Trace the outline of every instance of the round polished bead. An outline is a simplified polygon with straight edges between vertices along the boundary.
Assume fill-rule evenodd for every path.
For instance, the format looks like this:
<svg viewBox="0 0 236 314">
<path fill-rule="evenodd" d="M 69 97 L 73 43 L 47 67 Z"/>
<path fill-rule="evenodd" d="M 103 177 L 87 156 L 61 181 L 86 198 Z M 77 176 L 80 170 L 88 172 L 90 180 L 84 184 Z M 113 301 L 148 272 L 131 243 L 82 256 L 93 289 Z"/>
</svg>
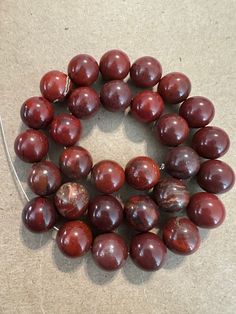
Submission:
<svg viewBox="0 0 236 314">
<path fill-rule="evenodd" d="M 50 131 L 50 135 L 55 142 L 62 145 L 67 146 L 71 146 L 75 144 L 80 139 L 81 131 L 81 121 L 73 116 L 74 115 L 63 113 L 54 118 L 54 119 L 51 124 Z"/>
<path fill-rule="evenodd" d="M 224 193 L 230 190 L 233 186 L 235 182 L 235 175 L 233 169 L 226 163 L 222 161 L 218 160 L 209 160 L 202 163 L 199 172 L 197 176 L 197 181 L 201 188 L 207 191 L 208 192 L 216 194 L 220 193 Z"/>
<path fill-rule="evenodd" d="M 28 176 L 28 184 L 32 191 L 36 194 L 43 196 L 49 195 L 53 193 L 60 187 L 61 183 L 61 174 L 59 169 L 53 162 L 49 161 L 41 161 L 41 162 L 34 164 L 31 169 Z"/>
<path fill-rule="evenodd" d="M 104 270 L 109 271 L 115 271 L 121 268 L 124 264 L 128 256 L 128 249 L 126 244 L 121 236 L 115 233 L 108 233 L 97 236 L 95 239 L 92 248 L 92 255 L 94 260 L 98 266 Z"/>
<path fill-rule="evenodd" d="M 100 66 L 99 64 L 100 71 L 104 80 L 122 80 L 128 75 L 130 68 L 130 61 L 127 55 L 127 54 L 120 50 L 110 50 L 103 55 L 100 61 Z"/>
<path fill-rule="evenodd" d="M 102 231 L 104 232 L 108 232 L 113 230 L 117 228 L 121 223 L 123 219 L 123 208 L 120 202 L 114 197 L 110 195 L 98 195 L 90 201 L 88 210 L 90 221 L 97 229 Z"/>
<path fill-rule="evenodd" d="M 146 90 L 147 91 L 139 92 L 133 99 L 131 105 L 131 112 L 134 117 L 141 122 L 147 123 L 152 122 L 158 119 L 162 113 L 164 109 L 164 103 L 161 97 L 158 93 L 152 91 Z"/>
<path fill-rule="evenodd" d="M 116 80 L 114 81 L 108 82 L 101 87 L 100 98 L 102 104 L 107 110 L 112 112 L 123 111 L 130 105 L 132 98 L 132 94 L 130 89 L 127 83 L 123 82 L 123 81 Z"/>
<path fill-rule="evenodd" d="M 158 206 L 156 204 L 149 196 L 141 195 L 136 195 L 129 198 L 124 207 L 126 220 L 134 229 L 138 231 L 145 232 L 152 229 L 152 228 L 156 227 L 159 220 L 160 214 L 158 210 Z"/>
<path fill-rule="evenodd" d="M 126 179 L 128 184 L 134 188 L 138 190 L 146 190 L 150 189 L 154 186 L 156 185 L 159 180 L 160 176 L 160 171 L 158 166 L 156 162 L 152 159 L 148 157 L 144 156 L 140 156 L 132 159 L 128 162 L 125 169 Z"/>
<path fill-rule="evenodd" d="M 196 175 L 198 172 L 200 168 L 200 159 L 196 152 L 191 148 L 186 146 L 180 146 L 173 148 L 167 153 L 165 161 L 165 168 L 168 173 L 172 176 L 179 179 L 187 179 Z"/>
<path fill-rule="evenodd" d="M 93 182 L 95 186 L 100 192 L 110 194 L 119 190 L 123 185 L 125 181 L 125 174 L 123 169 L 117 162 L 110 160 L 104 160 L 99 162 L 93 167 L 91 175 L 92 182 Z"/>
<path fill-rule="evenodd" d="M 186 208 L 189 202 L 190 198 L 190 194 L 185 184 L 181 181 L 177 179 L 171 178 L 164 178 L 159 181 L 155 187 L 153 193 L 154 198 L 161 210 L 168 212 L 177 212 L 182 210 Z"/>
<path fill-rule="evenodd" d="M 217 196 L 213 194 L 204 192 L 200 192 L 195 194 L 191 197 L 190 202 L 187 208 L 187 214 L 191 221 L 201 228 L 215 228 L 221 225 L 225 218 L 225 208 L 223 204 Z"/>
<path fill-rule="evenodd" d="M 47 99 L 52 102 L 61 101 L 63 101 L 70 92 L 72 89 L 72 84 L 70 79 L 68 75 L 62 72 L 55 70 L 48 72 L 41 78 L 40 85 L 41 94 Z"/>
<path fill-rule="evenodd" d="M 178 72 L 173 72 L 164 76 L 160 81 L 158 87 L 158 91 L 162 97 L 164 101 L 170 104 L 175 104 L 179 103 L 183 101 L 189 96 L 191 89 L 191 83 L 189 79 L 186 75 L 183 74 Z"/>
<path fill-rule="evenodd" d="M 55 225 L 56 221 L 56 210 L 52 201 L 49 199 L 42 197 L 36 197 L 29 201 L 25 206 L 22 213 L 22 219 L 24 224 L 30 231 L 35 232 L 44 232 L 49 230 Z"/>
<path fill-rule="evenodd" d="M 82 87 L 75 89 L 71 94 L 68 99 L 68 107 L 71 113 L 78 118 L 83 119 L 87 119 L 93 117 L 98 111 L 100 107 L 100 100 L 98 95 L 96 91 L 90 87 Z"/>
<path fill-rule="evenodd" d="M 92 239 L 93 239 L 91 230 L 90 229 L 84 222 L 80 221 L 71 221 L 64 223 L 60 228 L 56 238 L 57 244 L 61 252 L 68 257 L 74 258 L 79 257 L 80 257 L 89 251 L 91 247 L 92 243 Z"/>
<path fill-rule="evenodd" d="M 79 54 L 72 58 L 68 66 L 68 73 L 71 79 L 76 85 L 81 86 L 87 86 L 91 85 L 97 80 L 99 73 L 99 69 L 98 64 L 95 59 L 91 56 L 87 54 Z"/>
<path fill-rule="evenodd" d="M 158 83 L 161 78 L 162 74 L 162 68 L 160 62 L 154 58 L 149 56 L 145 56 L 138 59 L 133 63 L 131 68 L 130 71 L 130 76 L 135 85 L 139 87 L 152 87 L 154 86 Z"/>
<path fill-rule="evenodd" d="M 163 145 L 172 146 L 177 146 L 182 143 L 186 140 L 189 134 L 189 128 L 187 123 L 183 118 L 176 114 L 164 114 L 159 120 L 155 128 L 155 132 L 156 136 L 160 141 Z"/>
<path fill-rule="evenodd" d="M 78 183 L 72 182 L 67 182 L 62 185 L 56 193 L 55 196 L 54 201 L 57 209 L 60 214 L 64 217 L 70 219 L 77 219 L 82 215 L 84 214 L 88 207 L 89 201 L 89 195 L 85 187 L 82 185 Z"/>
<path fill-rule="evenodd" d="M 131 242 L 130 247 L 130 254 L 133 261 L 138 267 L 144 270 L 149 271 L 156 271 L 161 268 L 165 261 L 167 251 L 166 247 L 160 238 L 155 234 L 149 232 L 140 234 L 134 236 Z"/>
<path fill-rule="evenodd" d="M 14 143 L 14 149 L 17 156 L 22 160 L 26 162 L 32 163 L 41 161 L 46 155 L 47 155 L 49 146 L 47 137 L 40 131 L 31 129 L 28 129 L 17 136 Z"/>
<path fill-rule="evenodd" d="M 191 222 L 188 218 L 184 217 L 176 217 L 174 218 L 170 218 L 166 223 L 163 228 L 163 238 L 164 242 L 168 248 L 172 251 L 177 254 L 184 255 L 188 255 L 196 252 L 200 245 L 200 236 L 199 231 L 195 224 Z"/>
<path fill-rule="evenodd" d="M 225 131 L 220 128 L 216 127 L 208 126 L 197 131 L 194 135 L 192 141 L 192 146 L 195 151 L 202 157 L 209 159 L 215 159 L 220 157 L 224 155 L 228 150 L 230 145 L 230 141 L 229 137 Z"/>
<path fill-rule="evenodd" d="M 204 97 L 200 96 L 194 96 L 196 97 L 191 97 L 184 101 L 180 107 L 179 109 L 179 113 L 187 122 L 190 128 L 200 128 L 205 126 L 210 123 L 213 119 L 215 114 L 215 111 L 214 106 L 210 100 Z"/>
<path fill-rule="evenodd" d="M 22 104 L 22 106 L 20 112 L 21 118 L 23 122 L 24 123 L 29 127 L 35 129 L 42 129 L 46 128 L 50 124 L 52 120 L 54 115 L 54 111 L 51 103 L 46 99 L 42 97 L 32 97 L 28 99 Z"/>
<path fill-rule="evenodd" d="M 59 160 L 59 164 L 60 168 L 64 175 L 71 179 L 80 179 L 83 177 L 87 177 L 90 172 L 92 168 L 93 163 L 92 158 L 90 154 L 85 148 L 78 146 L 73 146 L 75 147 L 70 147 L 65 149 L 61 154 Z"/>
</svg>

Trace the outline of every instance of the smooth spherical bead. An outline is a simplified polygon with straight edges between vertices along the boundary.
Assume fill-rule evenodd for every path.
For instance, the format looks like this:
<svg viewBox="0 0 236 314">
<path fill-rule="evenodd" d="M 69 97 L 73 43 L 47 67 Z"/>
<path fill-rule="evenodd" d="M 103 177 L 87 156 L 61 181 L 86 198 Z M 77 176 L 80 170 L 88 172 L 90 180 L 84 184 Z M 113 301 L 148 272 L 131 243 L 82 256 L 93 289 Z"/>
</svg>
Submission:
<svg viewBox="0 0 236 314">
<path fill-rule="evenodd" d="M 95 59 L 91 56 L 87 54 L 79 54 L 71 59 L 68 66 L 68 73 L 71 79 L 76 85 L 81 86 L 89 86 L 93 84 L 97 79 L 99 74 L 99 68 L 98 64 Z"/>
<path fill-rule="evenodd" d="M 70 147 L 65 149 L 61 154 L 59 160 L 59 164 L 60 168 L 64 175 L 71 179 L 80 179 L 83 177 L 87 177 L 90 172 L 92 168 L 93 163 L 92 158 L 90 154 L 85 148 L 78 146 L 73 146 L 75 147 Z"/>
<path fill-rule="evenodd" d="M 133 99 L 131 105 L 131 112 L 134 117 L 141 122 L 147 123 L 152 122 L 158 119 L 162 113 L 164 109 L 164 103 L 161 97 L 158 93 L 152 91 L 146 90 L 147 91 L 139 92 Z"/>
<path fill-rule="evenodd" d="M 42 197 L 38 197 L 31 199 L 25 206 L 22 213 L 22 219 L 24 224 L 30 231 L 35 232 L 44 232 L 49 230 L 55 225 L 56 221 L 56 210 L 52 201 L 49 199 Z"/>
<path fill-rule="evenodd" d="M 70 219 L 77 219 L 82 215 L 84 214 L 88 207 L 89 201 L 89 195 L 85 187 L 82 185 L 78 183 L 73 182 L 69 182 L 63 184 L 56 193 L 54 200 L 57 209 L 60 214 L 64 217 Z"/>
<path fill-rule="evenodd" d="M 165 261 L 167 251 L 166 247 L 160 238 L 155 234 L 149 232 L 135 235 L 131 241 L 130 248 L 130 254 L 133 261 L 138 267 L 144 270 L 149 271 L 156 271 L 161 268 Z"/>
<path fill-rule="evenodd" d="M 132 159 L 128 162 L 125 169 L 126 179 L 128 184 L 134 188 L 138 190 L 146 190 L 150 189 L 154 186 L 156 185 L 159 180 L 160 176 L 160 172 L 159 167 L 155 161 L 148 157 L 144 156 L 140 156 Z"/>
<path fill-rule="evenodd" d="M 50 135 L 55 142 L 62 145 L 67 146 L 71 146 L 75 144 L 80 139 L 81 131 L 81 121 L 73 116 L 74 115 L 63 113 L 54 118 L 54 119 L 51 124 L 50 131 Z"/>
<path fill-rule="evenodd" d="M 110 195 L 98 195 L 90 201 L 89 206 L 88 212 L 90 221 L 93 225 L 95 227 L 99 230 L 103 231 L 104 232 L 108 232 L 113 230 L 117 228 L 121 223 L 123 219 L 123 208 L 120 202 L 114 197 Z"/>
<path fill-rule="evenodd" d="M 190 220 L 198 226 L 202 228 L 216 228 L 222 224 L 225 218 L 225 208 L 223 204 L 220 200 L 216 195 L 204 192 L 200 192 L 193 195 L 190 200 L 189 204 L 187 208 L 187 214 Z"/>
<path fill-rule="evenodd" d="M 31 169 L 28 176 L 28 184 L 32 191 L 36 194 L 43 196 L 49 195 L 53 193 L 60 187 L 61 183 L 61 174 L 59 169 L 53 162 L 49 161 L 41 161 L 41 162 L 34 164 Z"/>
<path fill-rule="evenodd" d="M 104 160 L 99 162 L 93 167 L 91 175 L 92 182 L 93 182 L 95 186 L 100 192 L 110 194 L 119 190 L 123 185 L 125 181 L 125 174 L 123 169 L 117 162 L 110 160 Z"/>
<path fill-rule="evenodd" d="M 192 139 L 192 146 L 195 151 L 202 157 L 209 159 L 215 159 L 220 157 L 224 155 L 228 150 L 230 145 L 230 141 L 229 137 L 225 131 L 220 128 L 216 127 L 208 126 L 201 129 L 195 133 Z"/>
<path fill-rule="evenodd" d="M 134 229 L 141 232 L 145 232 L 150 230 L 155 227 L 156 227 L 159 220 L 160 214 L 158 210 L 158 206 L 156 204 L 149 196 L 141 195 L 136 195 L 129 198 L 124 207 L 126 220 Z"/>
<path fill-rule="evenodd" d="M 96 91 L 93 89 L 89 87 L 81 87 L 76 89 L 71 93 L 71 94 L 68 99 L 68 107 L 71 113 L 78 118 L 83 119 L 88 119 L 94 116 L 98 111 L 100 107 L 100 100 L 98 95 Z"/>
<path fill-rule="evenodd" d="M 109 271 L 115 271 L 119 269 L 124 265 L 126 260 L 128 256 L 128 249 L 126 244 L 121 236 L 115 233 L 106 233 L 96 237 L 93 244 L 92 249 L 92 255 L 94 260 L 98 266 L 104 270 Z"/>
<path fill-rule="evenodd" d="M 156 126 L 155 127 L 155 132 L 156 136 L 160 141 L 163 145 L 172 146 L 177 146 L 182 143 L 186 140 L 189 134 L 189 128 L 187 123 L 183 118 L 176 114 L 164 114 L 159 120 Z"/>
<path fill-rule="evenodd" d="M 22 104 L 22 106 L 20 112 L 21 118 L 23 122 L 24 123 L 29 127 L 35 129 L 42 129 L 46 128 L 50 124 L 53 119 L 54 115 L 54 112 L 52 104 L 46 99 L 42 97 L 32 97 L 28 99 Z"/>
<path fill-rule="evenodd" d="M 191 83 L 189 79 L 186 75 L 183 74 L 178 72 L 173 72 L 164 76 L 160 81 L 158 87 L 158 91 L 165 102 L 169 103 L 170 104 L 176 104 L 181 102 L 186 99 L 189 95 L 191 90 Z"/>
<path fill-rule="evenodd" d="M 70 79 L 68 75 L 62 72 L 54 70 L 47 73 L 43 76 L 40 82 L 40 86 L 41 94 L 47 99 L 51 102 L 62 101 L 66 98 L 67 95 L 71 92 L 72 88 L 72 84 Z"/>
<path fill-rule="evenodd" d="M 22 160 L 26 162 L 32 163 L 41 161 L 46 155 L 47 155 L 49 146 L 47 137 L 40 131 L 31 129 L 28 129 L 17 136 L 14 143 L 14 149 L 17 156 Z"/>
<path fill-rule="evenodd" d="M 152 87 L 154 86 L 158 83 L 161 78 L 162 74 L 162 68 L 160 62 L 154 58 L 149 56 L 145 56 L 138 59 L 133 63 L 131 68 L 130 71 L 130 76 L 135 85 L 139 87 Z"/>
<path fill-rule="evenodd" d="M 210 123 L 213 119 L 215 114 L 215 111 L 214 106 L 210 100 L 204 97 L 200 96 L 194 96 L 196 97 L 191 97 L 184 101 L 180 107 L 179 109 L 179 113 L 187 122 L 190 128 L 200 128 L 205 126 Z"/>
<path fill-rule="evenodd" d="M 123 111 L 130 105 L 132 98 L 132 93 L 127 83 L 121 81 L 115 80 L 117 81 L 106 82 L 108 83 L 104 84 L 102 88 L 101 87 L 100 98 L 101 102 L 105 109 L 112 112 Z"/>
<path fill-rule="evenodd" d="M 197 181 L 201 188 L 207 191 L 208 192 L 216 194 L 220 193 L 224 193 L 230 190 L 233 186 L 235 182 L 235 175 L 233 170 L 229 165 L 222 161 L 218 160 L 209 160 L 202 163 L 199 172 L 197 176 Z"/>
<path fill-rule="evenodd" d="M 102 57 L 99 65 L 100 71 L 104 80 L 122 80 L 128 75 L 130 68 L 130 61 L 127 55 L 127 54 L 120 50 L 111 50 L 107 52 L 106 52 Z"/>
<path fill-rule="evenodd" d="M 62 253 L 68 257 L 74 258 L 79 257 L 80 257 L 89 251 L 91 247 L 93 238 L 92 233 L 90 229 L 84 222 L 80 221 L 71 221 L 64 223 L 60 228 L 57 234 L 56 240 L 58 247 Z"/>
<path fill-rule="evenodd" d="M 177 179 L 171 178 L 164 178 L 158 182 L 153 191 L 153 195 L 155 200 L 159 206 L 161 210 L 168 212 L 177 212 L 182 210 L 186 208 L 189 202 L 190 198 L 190 194 L 185 184 L 181 181 Z"/>
<path fill-rule="evenodd" d="M 195 224 L 191 222 L 188 218 L 184 217 L 177 217 L 173 218 L 170 218 L 166 223 L 163 228 L 163 238 L 164 242 L 168 248 L 172 251 L 177 254 L 184 255 L 188 255 L 192 254 L 197 251 L 200 245 L 200 236 L 199 231 Z"/>
<path fill-rule="evenodd" d="M 179 179 L 187 179 L 196 175 L 198 172 L 200 168 L 200 159 L 196 152 L 191 148 L 186 146 L 179 146 L 170 150 L 167 154 L 165 160 L 165 168 L 168 173 L 172 176 Z"/>
</svg>

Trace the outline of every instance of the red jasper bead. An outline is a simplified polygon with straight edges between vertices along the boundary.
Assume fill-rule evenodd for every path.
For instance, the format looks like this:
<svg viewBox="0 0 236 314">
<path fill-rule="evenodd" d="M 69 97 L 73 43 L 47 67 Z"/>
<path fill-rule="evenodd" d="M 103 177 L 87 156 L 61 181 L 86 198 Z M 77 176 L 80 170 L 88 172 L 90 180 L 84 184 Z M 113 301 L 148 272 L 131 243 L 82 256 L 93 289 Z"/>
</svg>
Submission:
<svg viewBox="0 0 236 314">
<path fill-rule="evenodd" d="M 200 227 L 205 228 L 215 228 L 221 225 L 225 218 L 225 208 L 223 204 L 220 200 L 216 195 L 204 192 L 200 192 L 195 194 L 191 197 L 190 202 L 187 208 L 187 214 L 191 221 Z"/>
<path fill-rule="evenodd" d="M 158 87 L 158 91 L 165 102 L 169 103 L 170 104 L 176 104 L 181 102 L 186 99 L 189 95 L 191 90 L 191 83 L 189 79 L 186 75 L 183 74 L 178 72 L 173 72 L 164 76 L 160 81 Z"/>
<path fill-rule="evenodd" d="M 79 54 L 71 59 L 68 66 L 68 73 L 72 81 L 79 86 L 87 86 L 91 85 L 97 80 L 99 73 L 99 69 L 98 64 L 95 59 L 91 56 L 87 54 Z"/>
<path fill-rule="evenodd" d="M 28 129 L 17 136 L 14 143 L 14 149 L 17 156 L 22 160 L 26 162 L 32 163 L 40 161 L 47 155 L 49 146 L 47 137 L 41 132 L 37 130 L 29 129 Z"/>
<path fill-rule="evenodd" d="M 156 85 L 159 81 L 161 79 L 162 73 L 162 68 L 160 62 L 154 58 L 149 56 L 145 56 L 138 59 L 133 63 L 131 68 L 130 71 L 130 75 L 131 79 L 134 83 L 136 85 L 139 87 L 152 87 Z"/>
<path fill-rule="evenodd" d="M 40 90 L 43 96 L 47 99 L 52 102 L 59 101 L 63 101 L 70 92 L 72 89 L 72 84 L 70 78 L 64 73 L 56 70 L 52 70 L 54 71 L 47 72 L 42 78 L 40 82 Z"/>
<path fill-rule="evenodd" d="M 58 247 L 62 253 L 68 257 L 74 258 L 79 257 L 80 257 L 89 251 L 91 247 L 93 236 L 92 238 L 92 233 L 90 229 L 84 222 L 80 221 L 70 221 L 63 224 L 58 231 L 56 239 Z"/>
</svg>

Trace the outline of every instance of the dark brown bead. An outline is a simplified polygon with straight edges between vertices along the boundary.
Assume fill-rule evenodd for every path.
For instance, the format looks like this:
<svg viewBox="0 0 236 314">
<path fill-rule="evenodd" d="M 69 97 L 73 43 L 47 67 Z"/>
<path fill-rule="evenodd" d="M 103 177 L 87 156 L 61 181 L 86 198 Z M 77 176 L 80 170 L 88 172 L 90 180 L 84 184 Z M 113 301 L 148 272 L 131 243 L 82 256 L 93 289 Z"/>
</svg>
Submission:
<svg viewBox="0 0 236 314">
<path fill-rule="evenodd" d="M 233 170 L 229 165 L 222 161 L 218 160 L 209 160 L 202 163 L 199 172 L 197 176 L 197 181 L 201 188 L 207 191 L 208 192 L 216 194 L 220 193 L 224 193 L 230 190 L 233 186 L 235 182 L 235 175 Z"/>
<path fill-rule="evenodd" d="M 128 249 L 126 244 L 120 235 L 113 233 L 107 233 L 98 236 L 95 238 L 92 249 L 92 255 L 94 260 L 99 267 L 107 271 L 114 271 L 120 269 L 124 264 L 128 256 Z"/>
<path fill-rule="evenodd" d="M 188 255 L 196 252 L 200 245 L 200 236 L 199 231 L 195 224 L 192 223 L 188 218 L 184 217 L 176 217 L 174 218 L 170 218 L 164 226 L 163 229 L 163 238 L 164 242 L 168 248 L 172 251 L 177 254 L 184 255 Z"/>
</svg>

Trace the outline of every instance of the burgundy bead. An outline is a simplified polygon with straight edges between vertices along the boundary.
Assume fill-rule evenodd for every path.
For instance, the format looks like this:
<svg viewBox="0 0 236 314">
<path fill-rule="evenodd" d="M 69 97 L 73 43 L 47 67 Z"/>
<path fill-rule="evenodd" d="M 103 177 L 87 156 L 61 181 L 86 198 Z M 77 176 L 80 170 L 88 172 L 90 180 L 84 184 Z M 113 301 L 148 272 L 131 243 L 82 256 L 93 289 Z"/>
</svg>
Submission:
<svg viewBox="0 0 236 314">
<path fill-rule="evenodd" d="M 28 180 L 28 184 L 32 191 L 36 194 L 43 196 L 49 195 L 53 193 L 60 187 L 61 183 L 61 174 L 59 169 L 53 162 L 49 161 L 41 161 L 41 162 L 34 164 L 31 169 L 29 173 Z"/>
<path fill-rule="evenodd" d="M 102 88 L 101 87 L 100 98 L 101 102 L 105 108 L 106 109 L 112 112 L 123 111 L 130 105 L 132 98 L 132 94 L 130 89 L 127 83 L 121 81 L 115 80 L 117 81 L 106 82 L 108 83 L 104 84 Z"/>
<path fill-rule="evenodd" d="M 209 159 L 214 159 L 218 158 L 222 156 L 228 151 L 230 144 L 230 140 L 226 132 L 220 128 L 216 127 L 208 126 L 201 129 L 194 134 L 192 141 L 192 146 L 195 151 L 202 157 Z"/>
<path fill-rule="evenodd" d="M 98 95 L 96 91 L 93 89 L 89 87 L 81 87 L 76 89 L 71 93 L 71 94 L 68 99 L 68 107 L 71 113 L 78 118 L 83 119 L 87 119 L 92 117 L 96 114 L 100 107 L 100 100 Z"/>
<path fill-rule="evenodd" d="M 230 190 L 233 186 L 235 182 L 235 175 L 233 170 L 229 165 L 222 161 L 218 160 L 209 160 L 202 163 L 199 172 L 197 176 L 197 181 L 201 188 L 207 191 L 208 192 L 216 194 L 220 193 L 224 193 Z"/>
<path fill-rule="evenodd" d="M 154 186 L 156 185 L 159 180 L 160 176 L 160 171 L 158 166 L 156 162 L 150 158 L 145 156 L 140 156 L 132 159 L 128 162 L 125 169 L 126 179 L 128 184 L 134 188 L 138 190 L 146 190 L 150 189 Z"/>
<path fill-rule="evenodd" d="M 99 230 L 103 231 L 104 232 L 109 232 L 117 228 L 121 223 L 123 219 L 123 208 L 120 202 L 114 197 L 110 195 L 98 195 L 90 201 L 88 211 L 90 220 L 93 225 L 94 226 Z"/>
<path fill-rule="evenodd" d="M 22 219 L 24 224 L 30 231 L 35 232 L 44 232 L 49 230 L 55 225 L 56 221 L 56 210 L 51 200 L 43 197 L 37 197 L 32 199 L 25 205 L 25 206 L 22 213 Z"/>
<path fill-rule="evenodd" d="M 103 55 L 100 61 L 100 66 L 99 64 L 100 71 L 104 80 L 122 80 L 128 75 L 130 68 L 130 61 L 127 55 L 127 54 L 120 50 L 110 50 Z"/>
<path fill-rule="evenodd" d="M 187 179 L 196 175 L 198 172 L 200 168 L 200 159 L 196 152 L 191 148 L 186 146 L 179 146 L 172 149 L 167 153 L 165 161 L 165 168 L 168 173 L 172 176 L 179 179 Z"/>
<path fill-rule="evenodd" d="M 134 117 L 138 120 L 142 122 L 147 123 L 152 122 L 158 119 L 162 113 L 164 109 L 164 103 L 161 97 L 158 93 L 152 91 L 146 90 L 147 91 L 139 92 L 133 99 L 131 105 L 131 112 Z"/>
<path fill-rule="evenodd" d="M 50 129 L 50 134 L 53 140 L 57 143 L 66 146 L 71 146 L 75 144 L 80 139 L 81 131 L 81 124 L 80 120 L 76 118 L 73 115 L 69 114 L 63 113 L 54 118 L 52 122 Z"/>
<path fill-rule="evenodd" d="M 160 215 L 158 210 L 158 206 L 156 204 L 149 196 L 143 195 L 137 195 L 130 197 L 126 203 L 124 208 L 125 212 L 125 216 L 127 221 L 132 227 L 138 231 L 145 232 L 152 229 L 152 228 L 156 227 L 159 220 Z"/>
<path fill-rule="evenodd" d="M 42 97 L 32 97 L 28 99 L 22 104 L 22 105 L 20 113 L 22 121 L 29 127 L 35 129 L 41 129 L 45 128 L 50 124 L 52 120 L 54 115 L 54 111 L 51 103 L 46 99 Z"/>
<path fill-rule="evenodd" d="M 87 86 L 91 85 L 97 80 L 99 73 L 99 69 L 98 64 L 95 59 L 91 56 L 87 54 L 79 54 L 71 59 L 68 66 L 68 73 L 72 81 L 79 86 Z"/>
<path fill-rule="evenodd" d="M 177 179 L 171 178 L 165 178 L 161 180 L 160 180 L 155 187 L 153 192 L 154 198 L 161 210 L 168 212 L 175 212 L 180 211 L 186 208 L 188 204 L 190 199 L 190 195 L 185 184 L 181 181 Z"/>
<path fill-rule="evenodd" d="M 17 156 L 22 160 L 26 162 L 32 163 L 40 161 L 47 155 L 49 146 L 47 137 L 40 131 L 31 129 L 28 129 L 17 136 L 14 143 L 14 149 Z"/>
<path fill-rule="evenodd" d="M 58 246 L 62 253 L 68 257 L 74 258 L 79 257 L 80 257 L 89 251 L 91 247 L 93 236 L 92 238 L 92 233 L 90 229 L 84 222 L 80 221 L 70 221 L 65 223 L 60 227 L 60 228 L 57 234 L 56 240 Z"/>
<path fill-rule="evenodd" d="M 180 107 L 179 109 L 179 113 L 188 123 L 189 127 L 194 128 L 200 128 L 205 126 L 210 123 L 213 119 L 215 114 L 215 111 L 214 106 L 210 100 L 204 97 L 200 96 L 194 96 L 196 97 L 191 97 L 184 101 Z"/>
<path fill-rule="evenodd" d="M 204 192 L 200 192 L 195 194 L 191 197 L 190 202 L 187 208 L 187 213 L 190 220 L 198 226 L 204 228 L 215 228 L 221 225 L 225 218 L 225 208 L 223 204 L 220 200 L 216 195 Z"/>
<path fill-rule="evenodd" d="M 91 175 L 91 178 L 96 187 L 100 192 L 110 194 L 119 190 L 123 185 L 125 181 L 125 176 L 123 168 L 116 162 L 111 160 L 104 160 L 99 162 L 93 167 Z"/>
<path fill-rule="evenodd" d="M 187 123 L 183 118 L 176 114 L 165 114 L 159 119 L 158 123 L 155 128 L 155 132 L 157 137 L 163 145 L 172 146 L 177 146 L 182 143 L 186 140 L 189 134 L 189 128 Z"/>
<path fill-rule="evenodd" d="M 98 236 L 95 238 L 92 249 L 92 255 L 94 260 L 98 266 L 104 270 L 109 271 L 114 271 L 120 269 L 124 264 L 128 256 L 128 249 L 126 244 L 120 235 L 113 233 L 107 233 Z"/>
<path fill-rule="evenodd" d="M 138 267 L 144 270 L 149 271 L 156 271 L 161 268 L 164 263 L 166 256 L 167 251 L 166 247 L 160 238 L 155 234 L 149 232 L 136 235 L 131 241 L 130 250 L 130 254 L 133 261 Z"/>
<path fill-rule="evenodd" d="M 63 151 L 62 152 L 60 156 L 59 163 L 60 168 L 64 175 L 71 179 L 80 179 L 83 177 L 87 177 L 87 176 L 90 172 L 92 168 L 93 163 L 92 158 L 89 152 L 84 148 L 79 146 L 74 146 L 76 147 L 71 147 L 67 148 Z"/>
<path fill-rule="evenodd" d="M 156 85 L 159 81 L 161 79 L 162 73 L 162 69 L 161 65 L 158 60 L 152 57 L 148 56 L 145 56 L 138 59 L 133 63 L 131 68 L 130 71 L 130 75 L 131 79 L 134 83 L 136 85 L 139 87 L 152 87 Z"/>
<path fill-rule="evenodd" d="M 186 75 L 183 74 L 178 72 L 173 72 L 164 76 L 160 81 L 158 87 L 158 91 L 162 97 L 164 101 L 170 104 L 175 104 L 179 103 L 183 101 L 189 96 L 191 89 L 191 83 L 189 79 Z"/>
<path fill-rule="evenodd" d="M 68 94 L 69 94 L 72 89 L 72 84 L 70 79 L 68 75 L 62 72 L 56 70 L 52 70 L 54 71 L 47 72 L 42 78 L 40 82 L 40 89 L 43 96 L 44 97 L 50 101 L 53 102 L 59 101 L 63 101 Z"/>
<path fill-rule="evenodd" d="M 85 187 L 82 185 L 78 183 L 73 182 L 69 182 L 62 185 L 57 192 L 54 199 L 56 207 L 59 213 L 64 217 L 70 219 L 77 219 L 82 215 L 84 214 L 88 207 L 89 201 L 89 195 Z"/>
<path fill-rule="evenodd" d="M 177 217 L 173 218 L 170 218 L 166 223 L 163 228 L 163 238 L 164 242 L 168 248 L 172 251 L 177 254 L 186 255 L 192 254 L 192 253 L 196 252 L 200 245 L 200 236 L 199 231 L 195 224 L 191 222 L 188 218 L 184 217 Z"/>
</svg>

